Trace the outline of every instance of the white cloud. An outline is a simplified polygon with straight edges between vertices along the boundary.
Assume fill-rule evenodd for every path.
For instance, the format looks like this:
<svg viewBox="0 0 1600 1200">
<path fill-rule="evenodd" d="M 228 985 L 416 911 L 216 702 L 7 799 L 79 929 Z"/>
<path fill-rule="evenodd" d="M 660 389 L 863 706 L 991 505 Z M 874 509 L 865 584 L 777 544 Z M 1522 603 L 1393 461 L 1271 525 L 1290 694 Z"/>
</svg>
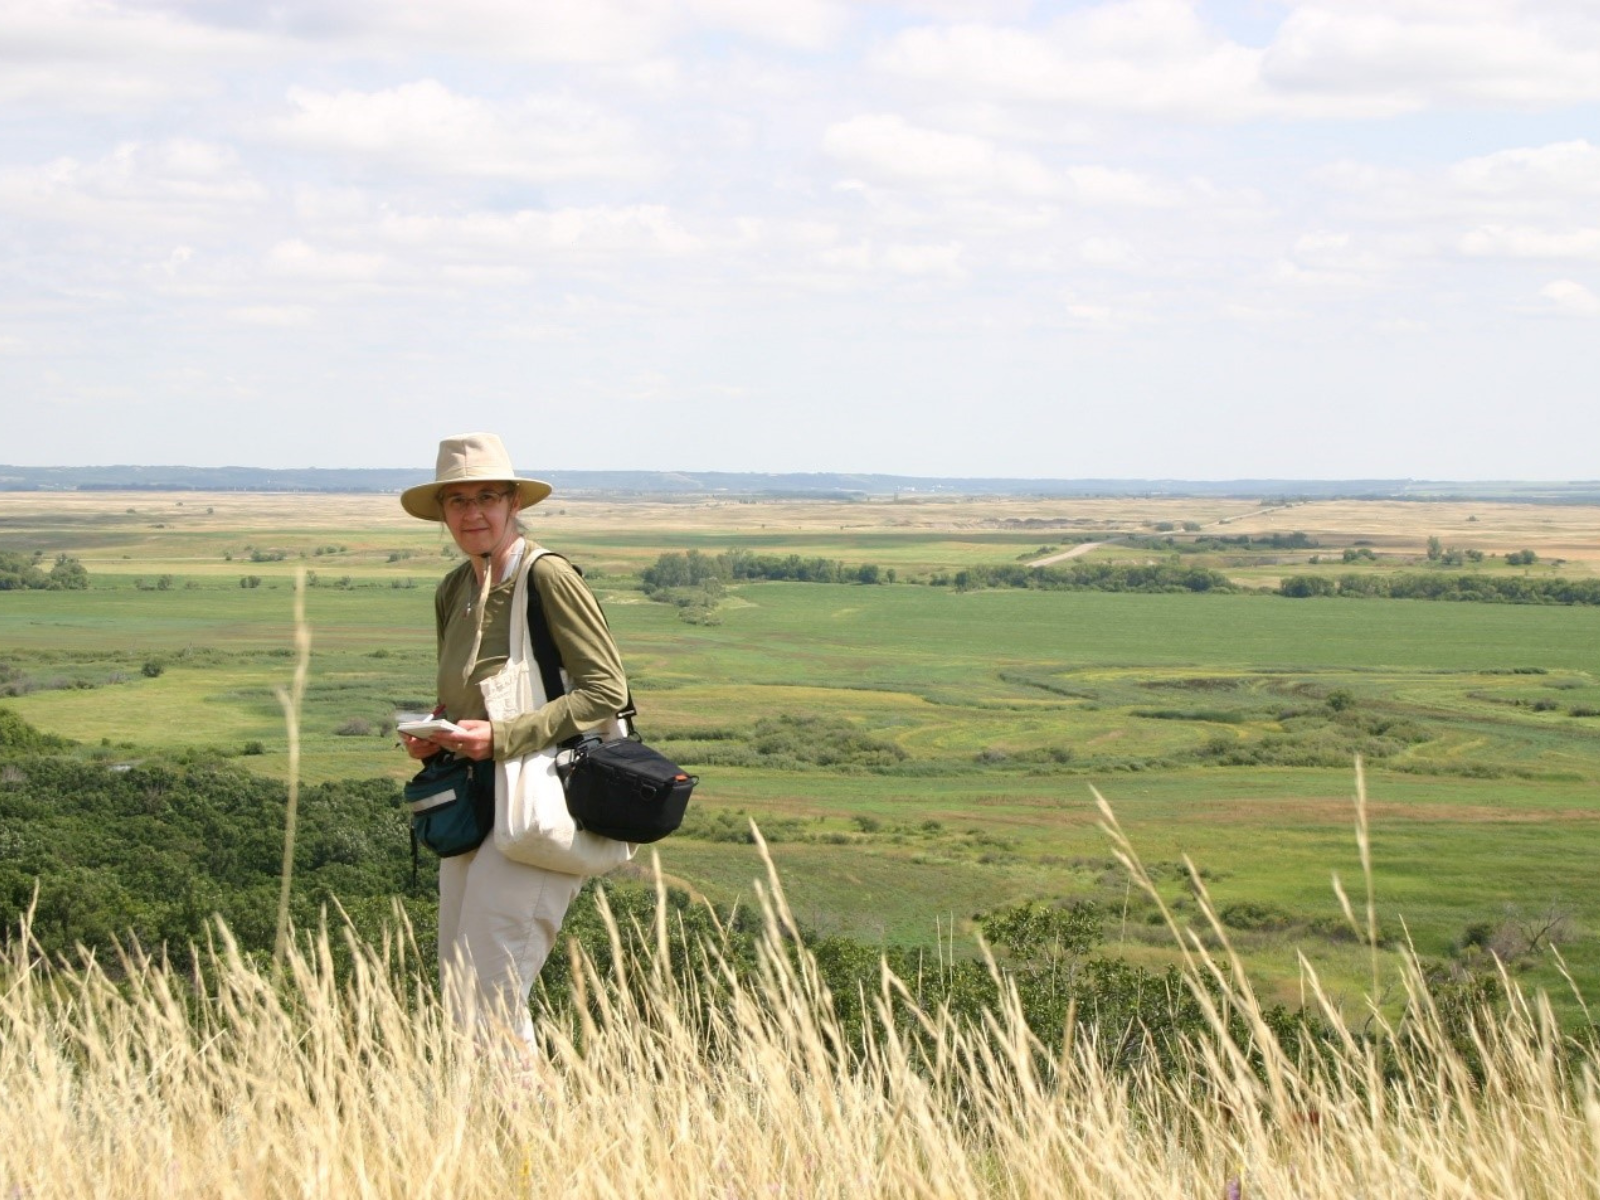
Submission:
<svg viewBox="0 0 1600 1200">
<path fill-rule="evenodd" d="M 1154 208 L 1169 207 L 1179 199 L 1174 192 L 1134 172 L 1100 166 L 1074 166 L 1066 169 L 1064 173 L 1071 186 L 1073 198 L 1081 204 Z"/>
<path fill-rule="evenodd" d="M 960 279 L 966 274 L 961 265 L 962 248 L 959 244 L 927 245 L 894 244 L 885 248 L 882 257 L 883 265 L 893 272 L 904 275 L 936 276 L 951 279 Z"/>
<path fill-rule="evenodd" d="M 861 278 L 912 277 L 938 278 L 953 281 L 964 279 L 967 273 L 962 261 L 964 249 L 959 243 L 931 244 L 891 243 L 881 246 L 865 241 L 821 250 L 816 261 L 832 276 L 812 277 L 803 281 L 807 284 L 825 289 L 838 285 L 837 274 L 842 274 Z"/>
<path fill-rule="evenodd" d="M 705 31 L 734 33 L 755 42 L 807 49 L 824 47 L 845 28 L 850 17 L 846 5 L 833 0 L 581 0 L 359 0 L 284 0 L 253 13 L 259 24 L 305 43 L 398 53 L 454 53 L 538 63 L 611 66 L 649 59 L 674 40 Z"/>
<path fill-rule="evenodd" d="M 1064 309 L 1070 323 L 1088 328 L 1107 329 L 1115 328 L 1123 323 L 1114 309 L 1109 305 L 1077 302 L 1069 302 Z"/>
<path fill-rule="evenodd" d="M 1346 232 L 1320 230 L 1301 235 L 1295 241 L 1292 251 L 1293 262 L 1300 268 L 1300 280 L 1340 286 L 1358 286 L 1376 283 L 1387 269 L 1388 259 Z"/>
<path fill-rule="evenodd" d="M 1543 7 L 1514 0 L 1481 0 L 1451 4 L 1354 0 L 1312 0 L 1297 4 L 1278 32 L 1263 62 L 1263 79 L 1286 96 L 1318 95 L 1376 103 L 1378 111 L 1408 111 L 1438 104 L 1461 103 L 1535 107 L 1600 100 L 1600 23 L 1584 18 L 1575 4 L 1563 16 L 1560 4 Z"/>
<path fill-rule="evenodd" d="M 1600 194 L 1600 149 L 1584 140 L 1529 147 L 1514 147 L 1435 168 L 1411 169 L 1342 162 L 1312 173 L 1309 181 L 1339 201 L 1348 214 L 1372 223 L 1416 229 L 1418 238 L 1433 242 L 1438 252 L 1455 252 L 1477 257 L 1593 259 L 1600 231 L 1593 220 Z"/>
<path fill-rule="evenodd" d="M 68 111 L 125 115 L 129 110 L 143 109 L 176 96 L 200 94 L 206 90 L 195 81 L 169 73 L 130 70 L 125 67 L 78 63 L 58 64 L 4 63 L 0 68 L 0 103 L 14 111 L 32 106 L 57 112 Z"/>
<path fill-rule="evenodd" d="M 143 111 L 174 99 L 196 100 L 217 91 L 216 72 L 263 65 L 280 46 L 275 39 L 252 31 L 201 21 L 167 6 L 120 3 L 115 0 L 0 0 L 0 102 L 12 110 L 109 114 L 125 119 L 130 111 Z"/>
<path fill-rule="evenodd" d="M 676 4 L 666 0 L 454 0 L 285 0 L 259 9 L 260 18 L 302 42 L 387 52 L 474 54 L 494 59 L 585 64 L 614 63 L 651 55 L 677 24 Z"/>
<path fill-rule="evenodd" d="M 1018 20 L 1025 18 L 1034 7 L 1034 0 L 854 0 L 860 6 L 891 8 L 902 12 L 949 21 L 991 20 L 995 21 Z"/>
<path fill-rule="evenodd" d="M 185 138 L 175 138 L 156 143 L 126 142 L 98 161 L 88 162 L 63 157 L 40 166 L 0 169 L 0 210 L 36 221 L 92 224 L 133 223 L 139 226 L 182 226 L 198 220 L 213 223 L 234 220 L 266 199 L 266 189 L 247 172 L 237 152 L 232 148 Z"/>
<path fill-rule="evenodd" d="M 879 69 L 975 100 L 1048 105 L 1067 113 L 1157 117 L 1182 121 L 1232 121 L 1269 117 L 1376 118 L 1433 107 L 1469 104 L 1523 108 L 1574 104 L 1600 99 L 1600 19 L 1574 2 L 1552 15 L 1531 2 L 1391 3 L 1387 0 L 1288 0 L 1292 9 L 1266 47 L 1243 45 L 1208 24 L 1197 0 L 1118 0 L 1078 8 L 1043 28 L 983 21 L 923 26 L 896 34 L 874 60 Z"/>
<path fill-rule="evenodd" d="M 442 270 L 442 277 L 449 282 L 475 288 L 486 287 L 491 288 L 524 287 L 533 281 L 533 276 L 526 267 L 505 264 L 477 263 L 473 264 L 446 264 Z"/>
<path fill-rule="evenodd" d="M 1258 110 L 1258 51 L 1231 43 L 1205 29 L 1193 5 L 1182 0 L 1134 0 L 1124 3 L 1103 4 L 1072 12 L 1045 31 L 973 23 L 919 28 L 900 33 L 874 59 L 884 71 L 959 92 L 1008 100 L 1086 108 L 1106 112 L 1193 118 L 1233 119 Z"/>
<path fill-rule="evenodd" d="M 688 8 L 699 21 L 712 27 L 736 31 L 758 40 L 797 48 L 818 49 L 833 41 L 845 28 L 849 17 L 843 5 L 820 0 L 723 0 L 688 0 Z"/>
<path fill-rule="evenodd" d="M 1320 289 L 1355 289 L 1376 287 L 1385 282 L 1392 269 L 1392 257 L 1379 252 L 1347 231 L 1315 230 L 1296 236 L 1288 254 L 1277 259 L 1271 271 L 1278 282 L 1297 287 Z"/>
<path fill-rule="evenodd" d="M 1570 280 L 1558 280 L 1545 285 L 1540 291 L 1541 297 L 1550 303 L 1553 310 L 1564 315 L 1587 317 L 1600 316 L 1600 296 L 1584 285 Z"/>
<path fill-rule="evenodd" d="M 666 207 L 653 205 L 610 207 L 571 207 L 548 211 L 523 210 L 512 213 L 477 212 L 458 217 L 389 214 L 381 218 L 373 228 L 378 237 L 397 251 L 422 252 L 435 257 L 471 262 L 515 253 L 537 258 L 560 257 L 577 259 L 639 255 L 674 257 L 695 254 L 704 248 L 704 241 L 687 230 Z"/>
<path fill-rule="evenodd" d="M 1245 325 L 1273 325 L 1285 323 L 1295 315 L 1290 309 L 1283 305 L 1278 305 L 1268 308 L 1255 304 L 1228 302 L 1221 307 L 1221 314 L 1227 319 Z"/>
<path fill-rule="evenodd" d="M 636 179 L 649 170 L 650 156 L 637 147 L 629 124 L 566 96 L 529 97 L 508 105 L 459 94 L 434 80 L 428 79 L 377 92 L 291 90 L 287 98 L 294 112 L 271 126 L 274 136 L 291 145 L 324 153 L 353 156 L 367 161 L 429 175 L 459 175 L 544 181 L 583 178 Z"/>
<path fill-rule="evenodd" d="M 331 224 L 338 225 L 363 224 L 370 221 L 377 205 L 369 193 L 357 187 L 328 187 L 309 184 L 298 184 L 293 187 L 291 200 L 293 213 L 296 220 L 312 226 Z"/>
<path fill-rule="evenodd" d="M 933 189 L 961 193 L 996 191 L 1035 197 L 1061 194 L 1062 184 L 1038 160 L 1027 154 L 1002 150 L 980 138 L 917 127 L 896 114 L 873 114 L 854 117 L 830 126 L 823 137 L 823 150 L 847 168 L 876 183 Z"/>
<path fill-rule="evenodd" d="M 156 268 L 160 274 L 169 279 L 176 279 L 186 273 L 195 256 L 193 248 L 186 245 L 181 245 L 174 248 Z"/>
<path fill-rule="evenodd" d="M 229 320 L 244 325 L 272 328 L 286 328 L 306 326 L 316 318 L 316 310 L 310 306 L 290 305 L 258 305 L 230 309 L 227 314 Z"/>
<path fill-rule="evenodd" d="M 1472 230 L 1461 239 L 1461 252 L 1471 256 L 1491 256 L 1521 259 L 1564 259 L 1600 261 L 1600 228 L 1585 228 L 1554 231 L 1529 227 L 1486 226 Z"/>
<path fill-rule="evenodd" d="M 1106 267 L 1121 267 L 1132 263 L 1135 257 L 1132 247 L 1123 239 L 1115 237 L 1094 236 L 1084 239 L 1079 247 L 1079 257 L 1087 264 Z"/>
<path fill-rule="evenodd" d="M 0 60 L 23 63 L 97 61 L 119 64 L 157 61 L 215 65 L 220 60 L 258 57 L 267 49 L 259 35 L 223 23 L 211 24 L 187 17 L 173 6 L 142 5 L 93 0 L 7 0 L 0 4 Z"/>
<path fill-rule="evenodd" d="M 1450 169 L 1449 180 L 1463 191 L 1485 196 L 1505 196 L 1523 200 L 1554 195 L 1566 197 L 1600 197 L 1600 147 L 1581 139 L 1536 147 L 1512 148 L 1462 161 Z"/>
<path fill-rule="evenodd" d="M 371 282 L 385 274 L 390 265 L 382 255 L 353 252 L 326 251 L 317 249 L 300 240 L 296 239 L 282 242 L 273 247 L 267 257 L 267 265 L 272 274 L 287 278 L 320 282 Z"/>
</svg>

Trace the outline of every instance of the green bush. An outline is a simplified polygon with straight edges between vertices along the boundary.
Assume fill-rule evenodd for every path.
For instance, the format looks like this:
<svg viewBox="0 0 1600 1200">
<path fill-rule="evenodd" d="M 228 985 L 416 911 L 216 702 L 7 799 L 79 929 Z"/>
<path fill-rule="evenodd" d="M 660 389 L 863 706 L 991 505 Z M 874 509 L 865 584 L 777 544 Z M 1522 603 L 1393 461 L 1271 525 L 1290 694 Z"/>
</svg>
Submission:
<svg viewBox="0 0 1600 1200">
<path fill-rule="evenodd" d="M 1235 929 L 1247 931 L 1275 931 L 1287 928 L 1295 922 L 1290 914 L 1276 906 L 1247 901 L 1226 905 L 1218 913 L 1225 925 Z"/>
<path fill-rule="evenodd" d="M 36 730 L 18 714 L 9 709 L 0 707 L 0 754 L 61 750 L 71 747 L 74 743 L 68 739 Z"/>
<path fill-rule="evenodd" d="M 58 555 L 48 572 L 42 568 L 43 553 L 38 551 L 30 555 L 18 552 L 0 551 L 0 590 L 81 590 L 89 588 L 89 574 L 78 560 L 65 554 Z"/>
<path fill-rule="evenodd" d="M 1323 575 L 1295 575 L 1284 579 L 1279 583 L 1278 594 L 1293 598 L 1304 598 L 1336 595 L 1337 589 L 1335 581 Z"/>
</svg>

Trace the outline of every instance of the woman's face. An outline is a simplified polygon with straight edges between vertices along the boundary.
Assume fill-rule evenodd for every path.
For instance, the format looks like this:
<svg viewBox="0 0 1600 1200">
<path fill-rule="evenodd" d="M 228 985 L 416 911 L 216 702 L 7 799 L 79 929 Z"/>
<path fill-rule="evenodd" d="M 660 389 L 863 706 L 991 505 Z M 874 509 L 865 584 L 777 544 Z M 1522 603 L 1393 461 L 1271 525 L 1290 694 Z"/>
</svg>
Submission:
<svg viewBox="0 0 1600 1200">
<path fill-rule="evenodd" d="M 447 485 L 439 494 L 447 527 L 458 547 L 470 557 L 496 553 L 518 535 L 514 518 L 520 504 L 514 487 L 505 483 L 480 482 Z"/>
</svg>

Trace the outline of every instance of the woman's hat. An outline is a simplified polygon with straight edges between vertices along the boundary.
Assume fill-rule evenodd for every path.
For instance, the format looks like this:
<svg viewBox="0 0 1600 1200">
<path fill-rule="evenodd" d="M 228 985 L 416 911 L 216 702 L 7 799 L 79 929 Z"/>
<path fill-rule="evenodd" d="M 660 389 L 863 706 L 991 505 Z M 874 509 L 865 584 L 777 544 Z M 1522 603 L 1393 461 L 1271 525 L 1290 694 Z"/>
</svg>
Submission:
<svg viewBox="0 0 1600 1200">
<path fill-rule="evenodd" d="M 435 480 L 409 488 L 401 492 L 401 503 L 406 512 L 419 519 L 438 521 L 444 519 L 438 493 L 446 486 L 459 483 L 494 482 L 515 484 L 521 508 L 526 509 L 551 495 L 552 487 L 545 482 L 517 477 L 500 437 L 494 434 L 481 432 L 450 436 L 441 441 L 438 453 Z"/>
</svg>

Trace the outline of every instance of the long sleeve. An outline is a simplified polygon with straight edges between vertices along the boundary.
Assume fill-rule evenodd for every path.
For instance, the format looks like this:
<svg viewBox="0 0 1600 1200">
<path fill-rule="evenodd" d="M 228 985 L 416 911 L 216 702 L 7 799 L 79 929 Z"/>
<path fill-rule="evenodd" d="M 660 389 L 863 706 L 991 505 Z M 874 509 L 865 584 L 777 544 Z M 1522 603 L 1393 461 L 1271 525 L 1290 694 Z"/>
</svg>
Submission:
<svg viewBox="0 0 1600 1200">
<path fill-rule="evenodd" d="M 507 721 L 494 721 L 494 745 L 496 758 L 515 757 L 553 745 L 614 716 L 626 701 L 628 689 L 620 656 L 595 597 L 570 563 L 556 555 L 544 555 L 533 565 L 531 578 L 569 681 L 569 691 L 536 710 Z"/>
</svg>

